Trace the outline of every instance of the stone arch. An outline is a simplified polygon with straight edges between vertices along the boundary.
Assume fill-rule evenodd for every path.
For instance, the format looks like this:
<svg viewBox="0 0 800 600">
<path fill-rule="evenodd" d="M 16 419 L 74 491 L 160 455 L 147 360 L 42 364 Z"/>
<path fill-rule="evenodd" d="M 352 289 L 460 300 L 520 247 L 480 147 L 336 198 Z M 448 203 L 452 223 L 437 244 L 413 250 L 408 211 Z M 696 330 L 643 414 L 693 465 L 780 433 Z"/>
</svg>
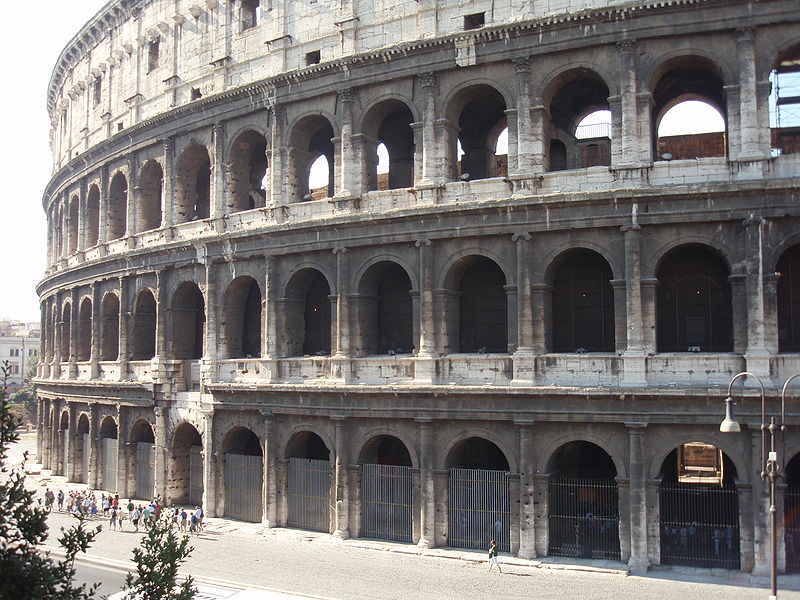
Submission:
<svg viewBox="0 0 800 600">
<path fill-rule="evenodd" d="M 62 361 L 69 360 L 71 356 L 70 346 L 71 336 L 71 317 L 72 313 L 71 308 L 71 302 L 68 301 L 64 303 L 61 314 L 61 332 L 60 340 L 61 344 L 60 353 Z"/>
<path fill-rule="evenodd" d="M 330 282 L 323 271 L 309 267 L 304 267 L 293 272 L 285 286 L 283 300 L 283 345 L 286 356 L 311 355 L 326 355 L 331 353 L 332 323 L 330 297 L 332 293 Z"/>
<path fill-rule="evenodd" d="M 74 254 L 78 249 L 79 218 L 80 208 L 79 196 L 75 194 L 70 197 L 69 203 L 68 222 L 68 254 Z"/>
<path fill-rule="evenodd" d="M 385 97 L 379 101 L 372 103 L 362 114 L 358 130 L 368 138 L 370 146 L 375 148 L 375 153 L 365 152 L 363 167 L 367 175 L 366 182 L 368 190 L 407 188 L 413 186 L 415 178 L 414 172 L 415 138 L 411 123 L 415 121 L 415 115 L 408 103 L 393 97 Z M 378 161 L 377 154 L 377 147 L 383 143 L 389 157 L 389 170 L 384 179 L 377 172 Z"/>
<path fill-rule="evenodd" d="M 358 292 L 355 309 L 356 336 L 358 352 L 362 355 L 405 353 L 410 353 L 415 344 L 414 337 L 414 322 L 413 305 L 411 293 L 413 285 L 407 271 L 398 263 L 387 260 L 374 262 L 362 272 L 356 288 Z"/>
<path fill-rule="evenodd" d="M 107 211 L 107 221 L 106 226 L 108 239 L 112 240 L 124 237 L 126 233 L 127 227 L 128 183 L 126 176 L 122 171 L 117 171 L 112 177 L 110 181 Z"/>
<path fill-rule="evenodd" d="M 732 260 L 736 254 L 731 246 L 718 240 L 700 235 L 678 233 L 677 235 L 671 237 L 648 253 L 650 260 L 642 262 L 642 278 L 655 278 L 666 256 L 682 246 L 695 245 L 706 246 L 718 255 L 723 261 L 731 274 L 737 273 L 734 269 L 736 261 Z"/>
<path fill-rule="evenodd" d="M 138 418 L 131 427 L 128 439 L 130 443 L 136 443 L 140 442 L 144 443 L 155 444 L 155 431 L 151 422 L 143 418 Z"/>
<path fill-rule="evenodd" d="M 586 251 L 597 253 L 610 266 L 613 279 L 621 279 L 624 272 L 624 266 L 617 259 L 617 255 L 611 252 L 608 247 L 587 239 L 570 240 L 567 244 L 554 246 L 541 256 L 541 263 L 543 267 L 541 282 L 551 285 L 558 270 L 565 260 L 575 252 Z"/>
<path fill-rule="evenodd" d="M 101 439 L 102 438 L 118 439 L 118 428 L 116 420 L 113 416 L 107 415 L 102 419 L 99 430 Z"/>
<path fill-rule="evenodd" d="M 86 246 L 91 247 L 97 245 L 99 236 L 100 189 L 96 183 L 92 183 L 89 187 L 87 194 L 86 208 L 84 213 L 86 225 L 85 233 L 86 239 Z"/>
<path fill-rule="evenodd" d="M 134 302 L 132 315 L 133 327 L 132 351 L 131 356 L 132 360 L 150 360 L 156 355 L 156 329 L 157 307 L 154 292 L 149 288 L 145 288 L 139 291 Z"/>
<path fill-rule="evenodd" d="M 264 182 L 269 166 L 266 153 L 269 144 L 265 136 L 252 128 L 246 128 L 237 133 L 230 145 L 228 154 L 230 168 L 228 175 L 227 205 L 230 212 L 235 212 L 263 207 L 266 203 L 267 191 Z"/>
<path fill-rule="evenodd" d="M 471 427 L 450 435 L 439 447 L 446 450 L 438 455 L 436 460 L 438 469 L 445 469 L 450 468 L 451 456 L 453 452 L 459 445 L 472 439 L 481 439 L 494 445 L 500 452 L 505 460 L 510 473 L 518 473 L 518 465 L 516 457 L 514 453 L 508 445 L 499 436 L 488 430 L 481 428 L 477 428 Z"/>
<path fill-rule="evenodd" d="M 80 362 L 87 361 L 91 358 L 92 336 L 92 301 L 90 297 L 85 297 L 80 301 L 79 308 L 78 337 L 76 360 Z"/>
<path fill-rule="evenodd" d="M 355 456 L 362 457 L 365 447 L 373 440 L 385 436 L 395 438 L 402 443 L 408 453 L 411 468 L 419 468 L 419 461 L 415 446 L 412 440 L 402 432 L 390 427 L 381 426 L 373 428 L 365 432 L 361 437 L 361 444 Z"/>
<path fill-rule="evenodd" d="M 311 433 L 320 439 L 328 453 L 330 459 L 335 458 L 337 449 L 334 447 L 333 441 L 327 433 L 318 427 L 314 425 L 306 423 L 307 424 L 301 424 L 291 428 L 284 436 L 281 455 L 282 458 L 290 458 L 292 453 L 296 449 L 294 445 L 299 440 L 298 435 L 306 433 Z"/>
<path fill-rule="evenodd" d="M 229 283 L 224 294 L 222 319 L 223 345 L 227 358 L 261 357 L 262 320 L 262 296 L 260 287 L 254 278 L 248 276 L 239 276 Z"/>
<path fill-rule="evenodd" d="M 137 197 L 138 201 L 136 217 L 137 232 L 152 230 L 160 227 L 162 219 L 162 205 L 163 171 L 161 164 L 155 158 L 146 162 L 140 171 Z"/>
<path fill-rule="evenodd" d="M 776 300 L 778 333 L 778 352 L 795 352 L 800 351 L 800 312 L 800 242 L 787 248 L 780 256 L 775 267 L 775 272 L 778 273 Z"/>
<path fill-rule="evenodd" d="M 100 359 L 104 361 L 113 361 L 118 359 L 120 353 L 119 342 L 119 318 L 121 309 L 118 295 L 114 292 L 108 292 L 103 297 L 101 304 L 100 330 L 101 354 Z"/>
<path fill-rule="evenodd" d="M 722 434 L 717 431 L 710 431 L 682 433 L 663 438 L 659 438 L 659 442 L 650 450 L 649 455 L 651 459 L 646 471 L 649 479 L 655 479 L 659 476 L 663 463 L 674 450 L 684 444 L 692 442 L 702 442 L 711 444 L 720 449 L 730 459 L 736 470 L 737 479 L 742 482 L 751 482 L 752 480 L 745 458 L 739 451 L 735 444 L 735 436 L 728 434 Z M 730 438 L 734 438 L 731 442 L 727 441 Z"/>
<path fill-rule="evenodd" d="M 198 285 L 193 281 L 183 281 L 176 289 L 172 297 L 172 357 L 179 360 L 195 360 L 203 357 L 205 332 L 205 299 Z"/>
<path fill-rule="evenodd" d="M 288 197 L 297 201 L 312 200 L 312 191 L 309 185 L 309 177 L 312 164 L 319 156 L 324 156 L 328 164 L 328 179 L 326 197 L 332 197 L 335 193 L 335 187 L 336 175 L 334 161 L 335 150 L 332 139 L 338 135 L 336 128 L 336 120 L 324 113 L 308 113 L 295 119 L 287 129 L 290 151 L 287 182 L 288 186 Z"/>
<path fill-rule="evenodd" d="M 623 453 L 618 451 L 609 442 L 607 438 L 589 431 L 582 432 L 574 432 L 562 435 L 552 440 L 542 449 L 537 466 L 537 472 L 542 473 L 547 473 L 550 466 L 555 455 L 560 448 L 572 442 L 589 442 L 599 447 L 610 457 L 614 464 L 616 471 L 616 476 L 623 479 L 628 477 L 628 472 L 626 463 L 621 457 Z"/>
<path fill-rule="evenodd" d="M 209 218 L 211 206 L 211 161 L 208 149 L 205 145 L 193 144 L 184 150 L 176 162 L 175 175 L 175 220 L 176 224 Z"/>
<path fill-rule="evenodd" d="M 169 451 L 169 466 L 170 476 L 168 482 L 167 495 L 171 504 L 188 504 L 196 506 L 202 504 L 203 490 L 203 473 L 202 436 L 199 429 L 191 422 L 183 419 L 173 430 Z"/>
</svg>

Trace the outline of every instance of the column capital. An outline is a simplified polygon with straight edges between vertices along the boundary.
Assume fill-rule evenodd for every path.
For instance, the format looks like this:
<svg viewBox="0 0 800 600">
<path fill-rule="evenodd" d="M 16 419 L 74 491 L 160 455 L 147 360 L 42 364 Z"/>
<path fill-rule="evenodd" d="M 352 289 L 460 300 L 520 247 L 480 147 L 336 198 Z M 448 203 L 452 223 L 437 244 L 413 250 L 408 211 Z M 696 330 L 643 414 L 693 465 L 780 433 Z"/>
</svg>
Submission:
<svg viewBox="0 0 800 600">
<path fill-rule="evenodd" d="M 271 410 L 267 409 L 259 409 L 259 412 L 264 420 L 269 420 L 273 419 L 274 415 L 274 414 Z"/>
<path fill-rule="evenodd" d="M 750 216 L 742 221 L 742 225 L 746 227 L 754 226 L 758 226 L 766 224 L 766 220 L 763 216 L 751 214 Z"/>
<path fill-rule="evenodd" d="M 511 239 L 513 242 L 530 241 L 532 238 L 530 232 L 525 231 L 523 232 L 516 232 L 512 234 Z"/>
<path fill-rule="evenodd" d="M 617 47 L 620 54 L 632 54 L 634 50 L 636 39 L 624 39 L 616 42 Z"/>
<path fill-rule="evenodd" d="M 329 416 L 329 418 L 336 423 L 337 426 L 343 424 L 347 420 L 347 416 L 339 414 L 334 414 Z"/>
<path fill-rule="evenodd" d="M 415 247 L 420 247 L 424 246 L 428 247 L 431 246 L 432 242 L 431 240 L 426 238 L 421 238 L 423 239 L 416 240 L 415 243 Z"/>
<path fill-rule="evenodd" d="M 517 74 L 525 74 L 529 73 L 531 64 L 531 60 L 529 56 L 523 56 L 521 57 L 516 57 L 511 59 L 514 65 L 516 75 Z"/>
<path fill-rule="evenodd" d="M 355 99 L 355 92 L 353 88 L 345 88 L 337 91 L 338 100 L 342 103 L 353 103 Z"/>
<path fill-rule="evenodd" d="M 749 27 L 740 27 L 736 29 L 737 42 L 741 43 L 744 42 L 748 43 L 752 43 L 754 36 L 755 29 L 753 27 Z"/>
<path fill-rule="evenodd" d="M 332 248 L 332 254 L 337 255 L 342 255 L 346 253 L 348 249 L 344 246 L 336 246 Z"/>
<path fill-rule="evenodd" d="M 633 434 L 640 433 L 644 433 L 644 429 L 649 425 L 645 422 L 624 422 L 625 427 L 629 429 L 629 433 Z"/>
<path fill-rule="evenodd" d="M 431 89 L 436 85 L 437 81 L 437 76 L 435 72 L 428 72 L 417 75 L 418 80 L 423 90 L 424 89 Z"/>
</svg>

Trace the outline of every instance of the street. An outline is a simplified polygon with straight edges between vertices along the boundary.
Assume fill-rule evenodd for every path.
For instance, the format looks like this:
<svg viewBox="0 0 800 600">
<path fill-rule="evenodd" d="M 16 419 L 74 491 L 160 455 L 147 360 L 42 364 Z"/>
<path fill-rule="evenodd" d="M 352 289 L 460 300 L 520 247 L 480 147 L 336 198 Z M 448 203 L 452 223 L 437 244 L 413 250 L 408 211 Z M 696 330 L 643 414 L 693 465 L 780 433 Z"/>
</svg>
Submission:
<svg viewBox="0 0 800 600">
<path fill-rule="evenodd" d="M 504 573 L 487 572 L 482 553 L 435 549 L 421 555 L 415 546 L 354 540 L 341 541 L 332 536 L 290 529 L 262 529 L 256 524 L 244 524 L 222 519 L 210 519 L 206 531 L 190 539 L 194 548 L 182 572 L 211 580 L 340 600 L 350 599 L 397 600 L 409 598 L 462 600 L 473 598 L 514 599 L 534 597 L 540 600 L 590 599 L 627 600 L 678 598 L 682 600 L 760 600 L 768 596 L 767 578 L 757 578 L 754 588 L 748 574 L 729 572 L 711 576 L 698 570 L 673 571 L 652 569 L 646 576 L 626 576 L 613 569 L 574 570 L 592 566 L 572 565 L 565 559 L 559 562 L 528 563 L 500 555 Z M 102 581 L 104 595 L 117 590 L 125 575 L 98 565 L 118 566 L 127 562 L 143 534 L 133 532 L 126 521 L 126 531 L 112 531 L 104 527 L 89 551 L 95 565 L 80 564 L 81 581 Z M 48 545 L 55 547 L 60 528 L 68 526 L 75 520 L 66 514 L 54 512 L 49 518 L 50 534 Z M 66 491 L 79 488 L 79 484 L 65 484 L 63 477 L 38 479 L 29 475 L 29 484 L 43 491 L 45 486 Z M 22 449 L 35 452 L 35 441 L 29 437 L 12 449 L 12 462 L 20 462 Z M 800 578 L 783 576 L 781 586 L 800 587 Z M 787 600 L 800 600 L 799 591 L 780 591 L 780 598 Z M 105 524 L 101 518 L 91 523 Z M 622 564 L 612 563 L 621 570 Z"/>
</svg>

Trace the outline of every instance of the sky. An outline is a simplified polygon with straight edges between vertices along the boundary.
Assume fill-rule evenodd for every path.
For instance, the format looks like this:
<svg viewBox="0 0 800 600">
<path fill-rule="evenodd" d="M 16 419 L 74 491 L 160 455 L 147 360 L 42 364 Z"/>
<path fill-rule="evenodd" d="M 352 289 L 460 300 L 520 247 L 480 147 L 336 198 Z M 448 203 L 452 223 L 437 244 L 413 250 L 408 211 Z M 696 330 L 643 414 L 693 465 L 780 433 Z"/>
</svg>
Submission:
<svg viewBox="0 0 800 600">
<path fill-rule="evenodd" d="M 44 189 L 52 173 L 52 162 L 49 145 L 49 118 L 46 106 L 47 88 L 52 70 L 61 51 L 82 26 L 104 6 L 105 0 L 47 0 L 36 7 L 44 12 L 31 15 L 31 6 L 21 2 L 7 3 L 3 11 L 4 21 L 9 24 L 0 37 L 0 50 L 7 59 L 4 64 L 4 89 L 0 97 L 0 108 L 4 124 L 4 143 L 0 145 L 0 173 L 3 183 L 3 193 L 0 197 L 0 214 L 4 215 L 0 228 L 0 255 L 4 272 L 0 289 L 0 319 L 10 318 L 26 321 L 37 321 L 40 317 L 38 299 L 34 288 L 44 275 L 46 247 L 46 221 L 41 202 Z M 678 119 L 685 125 L 689 117 L 683 116 Z M 698 122 L 709 122 L 699 117 Z"/>
</svg>

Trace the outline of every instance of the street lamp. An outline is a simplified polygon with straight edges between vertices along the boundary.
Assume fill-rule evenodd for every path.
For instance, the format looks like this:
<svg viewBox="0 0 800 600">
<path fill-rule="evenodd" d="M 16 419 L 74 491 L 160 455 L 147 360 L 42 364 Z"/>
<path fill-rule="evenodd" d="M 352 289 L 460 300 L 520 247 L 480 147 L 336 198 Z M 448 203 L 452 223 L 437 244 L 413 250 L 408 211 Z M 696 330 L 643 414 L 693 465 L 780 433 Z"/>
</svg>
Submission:
<svg viewBox="0 0 800 600">
<path fill-rule="evenodd" d="M 767 426 L 765 411 L 765 394 L 762 382 L 756 375 L 748 372 L 740 372 L 731 379 L 728 388 L 728 396 L 725 400 L 726 410 L 725 417 L 720 426 L 720 431 L 724 433 L 737 432 L 742 431 L 733 414 L 733 407 L 735 403 L 732 397 L 732 385 L 739 377 L 753 377 L 758 383 L 760 388 L 761 406 L 761 433 L 762 441 L 761 470 L 760 474 L 762 479 L 769 481 L 770 508 L 770 543 L 771 555 L 770 560 L 771 600 L 777 600 L 777 521 L 776 498 L 776 481 L 783 476 L 778 456 L 775 437 L 777 431 L 785 432 L 785 399 L 788 386 L 795 378 L 800 377 L 800 373 L 794 374 L 787 379 L 783 386 L 781 394 L 781 402 L 780 423 L 776 422 L 775 416 L 771 416 Z M 768 430 L 770 439 L 770 451 L 766 453 L 766 434 Z"/>
</svg>

